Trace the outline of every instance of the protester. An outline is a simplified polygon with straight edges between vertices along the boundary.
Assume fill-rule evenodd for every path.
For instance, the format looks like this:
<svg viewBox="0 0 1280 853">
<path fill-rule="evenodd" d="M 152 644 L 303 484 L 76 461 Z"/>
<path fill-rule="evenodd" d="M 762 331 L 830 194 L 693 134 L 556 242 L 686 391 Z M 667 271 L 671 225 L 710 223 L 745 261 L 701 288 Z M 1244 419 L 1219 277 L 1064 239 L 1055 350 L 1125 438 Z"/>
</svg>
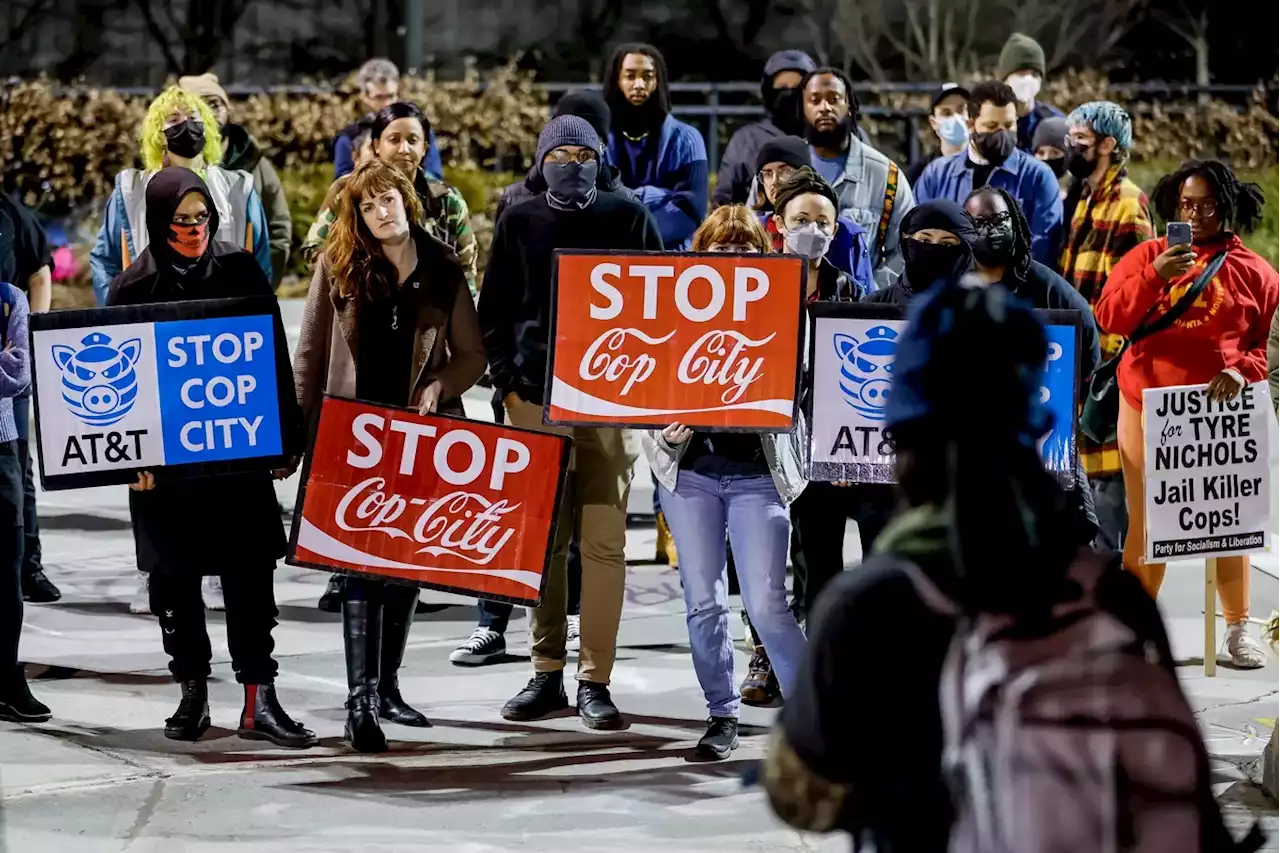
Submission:
<svg viewBox="0 0 1280 853">
<path fill-rule="evenodd" d="M 511 424 L 540 430 L 553 303 L 550 295 L 556 249 L 661 251 L 662 243 L 656 222 L 644 205 L 596 189 L 602 150 L 595 129 L 581 117 L 565 115 L 551 120 L 539 134 L 537 157 L 547 189 L 544 195 L 509 208 L 497 223 L 478 307 L 493 384 L 502 394 Z M 580 538 L 582 563 L 581 626 L 577 700 L 578 713 L 589 728 L 618 728 L 623 721 L 608 692 L 624 593 L 626 508 L 632 462 L 620 429 L 572 428 L 574 467 L 564 494 L 541 606 L 531 610 L 533 679 L 501 711 L 506 720 L 535 720 L 568 706 L 562 674 L 566 658 L 566 559 L 573 534 Z"/>
<path fill-rule="evenodd" d="M 0 282 L 8 282 L 25 293 L 31 313 L 50 311 L 52 291 L 52 270 L 54 263 L 47 236 L 32 212 L 10 195 L 0 192 Z M 34 603 L 48 603 L 60 600 L 62 592 L 44 575 L 32 462 L 29 440 L 31 393 L 29 389 L 13 399 L 13 415 L 18 434 L 18 453 L 23 466 L 23 552 L 21 564 L 21 590 L 23 600 Z"/>
<path fill-rule="evenodd" d="M 470 212 L 463 196 L 459 190 L 427 174 L 420 166 L 430 130 L 429 120 L 417 106 L 403 102 L 395 102 L 384 107 L 374 116 L 370 129 L 371 147 L 376 158 L 394 166 L 411 180 L 419 198 L 422 217 L 416 224 L 457 253 L 463 265 L 469 290 L 475 295 L 478 247 L 470 224 Z M 313 258 L 321 249 L 333 224 L 338 218 L 334 209 L 327 204 L 318 214 L 303 244 L 303 252 Z M 335 195 L 341 189 L 330 189 Z"/>
<path fill-rule="evenodd" d="M 1130 250 L 1155 236 L 1147 195 L 1127 177 L 1126 166 L 1132 146 L 1132 127 L 1129 115 L 1119 105 L 1109 102 L 1090 102 L 1075 109 L 1066 121 L 1069 130 L 1064 161 L 1075 187 L 1067 201 L 1064 244 L 1059 264 L 1063 276 L 1094 309 L 1115 266 Z M 1125 541 L 1128 519 L 1119 448 L 1114 440 L 1100 444 L 1081 434 L 1078 442 L 1081 460 L 1090 482 L 1100 530 L 1100 545 L 1118 551 Z M 1115 335 L 1102 334 L 1100 340 L 1102 358 L 1107 361 L 1117 355 L 1123 339 Z M 1036 131 L 1055 123 L 1058 119 L 1046 119 Z"/>
<path fill-rule="evenodd" d="M 929 124 L 939 142 L 940 153 L 923 156 L 908 168 L 908 177 L 911 185 L 916 186 L 926 166 L 940 156 L 949 156 L 964 150 L 969 139 L 968 116 L 968 103 L 970 96 L 968 89 L 956 83 L 946 83 L 933 94 L 930 109 Z"/>
<path fill-rule="evenodd" d="M 796 50 L 786 50 L 773 53 L 765 63 L 760 92 L 767 115 L 765 119 L 747 125 L 735 131 L 724 151 L 712 200 L 717 205 L 750 203 L 753 183 L 758 172 L 758 156 L 764 144 L 779 137 L 802 135 L 804 126 L 801 116 L 801 82 L 803 75 L 816 69 L 816 64 L 805 52 Z"/>
<path fill-rule="evenodd" d="M 620 46 L 609 61 L 604 94 L 611 111 L 612 126 L 607 145 L 608 161 L 619 168 L 623 184 L 636 192 L 638 200 L 655 216 L 664 245 L 672 250 L 688 247 L 693 233 L 706 215 L 708 203 L 708 165 L 704 141 L 697 130 L 671 116 L 670 81 L 663 55 L 651 45 L 633 43 Z"/>
<path fill-rule="evenodd" d="M 1209 383 L 1209 396 L 1216 400 L 1233 400 L 1247 384 L 1266 379 L 1266 345 L 1270 323 L 1279 303 L 1277 270 L 1243 244 L 1236 232 L 1250 232 L 1261 219 L 1264 196 L 1258 184 L 1241 182 L 1230 167 L 1216 160 L 1190 160 L 1159 182 L 1153 195 L 1157 212 L 1164 221 L 1188 221 L 1192 228 L 1192 245 L 1169 245 L 1166 237 L 1147 241 L 1130 250 L 1114 268 L 1095 306 L 1099 325 L 1109 333 L 1128 337 L 1154 316 L 1172 310 L 1203 278 L 1207 280 L 1188 309 L 1167 329 L 1133 344 L 1125 352 L 1116 375 L 1121 393 L 1118 434 L 1130 528 L 1124 544 L 1124 566 L 1138 576 L 1154 599 L 1165 576 L 1165 564 L 1145 562 L 1145 466 L 1142 415 L 1144 389 Z M 1265 664 L 1264 650 L 1246 630 L 1249 611 L 1250 560 L 1248 556 L 1218 558 L 1218 590 L 1227 627 L 1227 649 L 1235 667 L 1258 668 Z"/>
<path fill-rule="evenodd" d="M 871 260 L 877 288 L 888 287 L 901 270 L 899 230 L 902 217 L 915 203 L 911 186 L 896 163 L 860 139 L 856 131 L 859 118 L 858 104 L 849 79 L 842 71 L 822 67 L 806 75 L 802 83 L 805 130 L 814 168 L 832 187 L 838 199 L 837 212 L 862 226 L 871 237 Z"/>
<path fill-rule="evenodd" d="M 601 95 L 596 91 L 583 89 L 567 93 L 557 101 L 553 111 L 553 118 L 562 115 L 576 115 L 588 121 L 596 131 L 604 146 L 609 137 L 611 125 L 611 110 Z M 540 165 L 536 163 L 529 169 L 525 178 L 509 185 L 502 191 L 494 216 L 495 223 L 508 206 L 542 195 L 547 189 L 541 174 Z M 635 199 L 635 193 L 621 183 L 619 169 L 602 160 L 597 178 L 597 188 L 602 191 L 614 193 L 629 199 Z"/>
<path fill-rule="evenodd" d="M 335 180 L 347 175 L 358 165 L 359 141 L 361 124 L 386 107 L 399 101 L 399 70 L 389 59 L 375 58 L 365 62 L 357 72 L 356 81 L 359 91 L 359 108 L 364 117 L 343 128 L 334 141 L 334 160 Z M 429 123 L 426 127 L 425 152 L 420 161 L 421 167 L 428 177 L 436 181 L 444 181 L 442 162 L 434 132 Z"/>
<path fill-rule="evenodd" d="M 1068 124 L 1065 118 L 1051 117 L 1043 120 L 1037 126 L 1032 145 L 1031 152 L 1035 158 L 1048 165 L 1060 183 L 1060 187 L 1072 177 L 1067 170 L 1066 152 Z"/>
<path fill-rule="evenodd" d="M 17 425 L 13 418 L 14 399 L 29 388 L 31 376 L 28 324 L 29 311 L 26 296 L 15 286 L 0 279 L 0 301 L 3 305 L 3 348 L 0 352 L 0 516 L 3 533 L 0 540 L 0 636 L 0 721 L 23 723 L 42 722 L 51 719 L 51 710 L 31 694 L 19 655 L 19 646 L 23 620 L 22 570 L 24 529 L 23 510 L 23 461 L 20 455 Z"/>
<path fill-rule="evenodd" d="M 773 215 L 777 188 L 797 170 L 810 165 L 810 153 L 807 143 L 799 137 L 783 136 L 765 142 L 760 149 L 756 163 L 758 210 L 774 252 L 784 252 L 784 240 Z M 837 215 L 836 229 L 825 259 L 839 270 L 849 275 L 863 294 L 875 290 L 875 280 L 872 272 L 866 230 L 851 219 Z"/>
<path fill-rule="evenodd" d="M 380 160 L 361 165 L 345 183 L 338 203 L 338 216 L 325 241 L 323 260 L 318 265 L 308 294 L 294 366 L 294 383 L 307 423 L 315 423 L 325 393 L 377 404 L 464 416 L 461 397 L 484 373 L 484 354 L 474 308 L 461 263 L 452 249 L 416 224 L 423 219 L 419 195 L 403 170 Z M 346 739 L 357 752 L 382 752 L 388 748 L 378 717 L 409 726 L 429 727 L 428 719 L 402 699 L 397 681 L 420 590 L 416 586 L 352 577 L 346 579 L 343 613 L 344 643 L 349 690 Z M 341 330 L 343 341 L 332 340 L 334 329 Z"/>
<path fill-rule="evenodd" d="M 273 684 L 278 671 L 272 633 L 278 615 L 273 584 L 275 564 L 286 552 L 286 540 L 270 471 L 171 480 L 143 471 L 130 487 L 129 502 L 139 569 L 148 573 L 151 611 L 159 619 L 164 649 L 170 658 L 170 671 L 183 692 L 177 711 L 166 721 L 165 736 L 176 740 L 197 740 L 210 726 L 207 683 L 212 655 L 201 599 L 201 577 L 221 576 L 227 614 L 227 642 L 237 680 L 244 685 L 245 699 L 238 732 L 245 739 L 266 739 L 284 747 L 305 747 L 316 743 L 314 734 L 290 718 L 280 705 Z M 216 240 L 221 220 L 213 194 L 199 175 L 188 169 L 171 165 L 156 173 L 146 185 L 146 248 L 130 267 L 112 280 L 106 301 L 111 306 L 272 295 L 270 283 L 252 257 L 233 244 Z M 285 447 L 301 446 L 303 425 L 291 395 L 281 394 L 281 427 Z M 277 308 L 275 315 L 275 348 L 285 352 L 287 343 Z M 280 360 L 277 379 L 282 389 L 288 389 L 288 360 Z"/>
<path fill-rule="evenodd" d="M 921 203 L 908 212 L 902 223 L 902 248 L 904 259 L 904 272 L 892 286 L 868 295 L 862 301 L 869 303 L 906 306 L 916 297 L 926 292 L 940 280 L 953 285 L 973 269 L 974 261 L 971 246 L 976 235 L 971 218 L 958 204 L 947 199 L 941 199 Z"/>
<path fill-rule="evenodd" d="M 1010 87 L 1015 94 L 1017 103 L 1017 144 L 1019 149 L 1029 152 L 1033 150 L 1034 135 L 1040 122 L 1051 117 L 1062 117 L 1063 113 L 1052 105 L 1037 100 L 1046 72 L 1046 62 L 1043 48 L 1033 38 L 1021 33 L 1015 33 L 1009 37 L 1002 49 L 997 66 L 996 78 Z"/>
<path fill-rule="evenodd" d="M 964 151 L 937 159 L 926 167 L 916 187 L 917 203 L 944 197 L 961 204 L 974 189 L 989 185 L 1009 192 L 1017 201 L 1030 224 L 1034 259 L 1047 265 L 1053 263 L 1062 225 L 1062 207 L 1056 178 L 1045 164 L 1017 148 L 1014 128 L 1017 120 L 1014 93 L 1009 87 L 996 81 L 983 81 L 972 88 L 968 107 L 970 134 L 969 145 Z"/>
<path fill-rule="evenodd" d="M 224 169 L 244 171 L 252 175 L 254 187 L 264 206 L 268 219 L 273 287 L 278 287 L 286 269 L 293 237 L 292 222 L 285 192 L 275 168 L 245 128 L 230 121 L 231 114 L 230 101 L 214 73 L 180 77 L 178 83 L 179 87 L 202 98 L 209 107 L 219 127 L 223 155 L 221 164 Z"/>
<path fill-rule="evenodd" d="M 806 486 L 794 435 L 695 431 L 675 422 L 663 430 L 647 431 L 641 441 L 650 466 L 659 479 L 661 500 L 682 558 L 679 568 L 694 666 L 710 712 L 708 728 L 695 750 L 703 758 L 724 759 L 738 746 L 739 695 L 733 680 L 733 642 L 729 630 L 728 578 L 726 572 L 726 534 L 738 557 L 734 565 L 754 633 L 776 662 L 783 695 L 789 694 L 804 651 L 805 638 L 787 603 L 785 586 L 789 537 L 788 507 Z M 719 207 L 695 233 L 692 249 L 699 252 L 769 253 L 771 242 L 747 207 L 734 205 Z"/>
</svg>

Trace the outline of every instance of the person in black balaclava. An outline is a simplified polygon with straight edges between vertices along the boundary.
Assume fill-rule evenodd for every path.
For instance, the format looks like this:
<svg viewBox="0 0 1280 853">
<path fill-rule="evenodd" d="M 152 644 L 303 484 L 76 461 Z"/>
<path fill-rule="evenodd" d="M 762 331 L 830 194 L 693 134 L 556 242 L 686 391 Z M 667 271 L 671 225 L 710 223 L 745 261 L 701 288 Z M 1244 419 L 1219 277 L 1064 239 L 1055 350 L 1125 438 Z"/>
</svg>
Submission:
<svg viewBox="0 0 1280 853">
<path fill-rule="evenodd" d="M 608 161 L 619 169 L 622 183 L 634 191 L 639 202 L 649 209 L 657 222 L 666 249 L 675 250 L 687 248 L 694 232 L 706 216 L 708 201 L 708 165 L 705 144 L 697 129 L 672 117 L 668 71 L 661 53 L 650 45 L 634 43 L 621 45 L 612 56 L 604 83 L 605 99 L 611 111 L 612 125 L 606 148 Z"/>
<path fill-rule="evenodd" d="M 901 245 L 904 258 L 904 274 L 888 288 L 868 294 L 862 301 L 870 303 L 904 305 L 940 281 L 955 283 L 973 268 L 973 256 L 970 245 L 976 235 L 971 217 L 956 203 L 945 198 L 920 204 L 907 213 L 903 220 Z"/>
<path fill-rule="evenodd" d="M 210 727 L 207 681 L 211 673 L 211 645 L 205 625 L 201 586 L 202 576 L 221 574 L 227 615 L 227 642 L 237 680 L 244 685 L 245 703 L 238 723 L 241 738 L 264 739 L 289 748 L 314 745 L 314 734 L 290 718 L 279 704 L 273 683 L 277 673 L 272 633 L 278 614 L 272 585 L 276 562 L 286 554 L 286 541 L 270 470 L 188 479 L 168 479 L 163 471 L 141 473 L 137 483 L 130 486 L 129 502 L 139 569 L 150 574 L 150 608 L 161 624 L 163 645 L 170 658 L 170 671 L 183 692 L 178 709 L 166 722 L 166 738 L 195 741 Z M 149 244 L 139 258 L 110 283 L 106 304 L 111 306 L 272 295 L 273 289 L 253 256 L 231 244 L 213 241 L 220 219 L 206 184 L 197 174 L 180 166 L 161 169 L 146 186 L 146 226 Z M 286 455 L 302 451 L 303 426 L 287 357 L 276 362 L 283 445 Z M 276 306 L 274 344 L 277 353 L 288 352 L 283 326 Z"/>
<path fill-rule="evenodd" d="M 761 96 L 767 115 L 765 119 L 746 125 L 734 133 L 724 152 L 712 201 L 716 205 L 748 203 L 759 150 L 767 141 L 784 136 L 802 137 L 805 130 L 801 112 L 801 91 L 799 86 L 803 76 L 817 67 L 815 63 L 805 52 L 790 50 L 776 52 L 767 60 L 761 85 Z M 807 153 L 803 165 L 809 165 Z"/>
</svg>

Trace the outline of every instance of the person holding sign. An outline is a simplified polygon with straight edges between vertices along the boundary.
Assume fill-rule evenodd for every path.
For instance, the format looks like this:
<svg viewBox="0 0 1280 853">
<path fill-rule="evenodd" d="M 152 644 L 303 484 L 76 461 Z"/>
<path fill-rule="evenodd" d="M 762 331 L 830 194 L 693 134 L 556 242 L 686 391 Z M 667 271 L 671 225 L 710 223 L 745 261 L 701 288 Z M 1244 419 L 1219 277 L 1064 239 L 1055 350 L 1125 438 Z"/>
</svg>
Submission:
<svg viewBox="0 0 1280 853">
<path fill-rule="evenodd" d="M 339 194 L 337 218 L 325 241 L 323 261 L 317 266 L 308 294 L 294 365 L 294 385 L 307 423 L 315 423 L 325 394 L 396 407 L 464 415 L 460 396 L 483 376 L 485 361 L 475 309 L 467 287 L 465 268 L 451 248 L 422 229 L 421 200 L 403 171 L 379 160 L 356 167 Z M 378 717 L 409 726 L 430 726 L 426 717 L 408 705 L 400 695 L 398 677 L 418 599 L 418 587 L 349 576 L 343 612 L 344 644 L 349 689 L 346 739 L 359 752 L 381 752 L 388 748 Z"/>
<path fill-rule="evenodd" d="M 1117 374 L 1120 393 L 1118 436 L 1131 529 L 1124 545 L 1124 566 L 1138 575 L 1153 598 L 1158 594 L 1166 570 L 1163 563 L 1143 563 L 1146 538 L 1145 453 L 1141 399 L 1146 388 L 1207 384 L 1209 400 L 1234 400 L 1246 385 L 1266 379 L 1266 346 L 1269 326 L 1278 302 L 1278 276 L 1266 260 L 1246 247 L 1234 231 L 1250 231 L 1261 220 L 1264 197 L 1257 184 L 1241 182 L 1229 166 L 1215 160 L 1190 161 L 1160 181 L 1153 196 L 1158 215 L 1172 226 L 1179 220 L 1190 224 L 1191 243 L 1174 242 L 1170 235 L 1138 245 L 1117 264 L 1095 308 L 1099 325 L 1107 332 L 1130 338 L 1161 316 L 1173 315 L 1173 323 L 1131 345 L 1124 353 Z M 1246 632 L 1249 604 L 1250 559 L 1246 556 L 1218 558 L 1218 589 L 1228 630 L 1227 649 L 1235 666 L 1256 669 L 1266 663 L 1261 645 Z"/>
<path fill-rule="evenodd" d="M 144 471 L 130 488 L 129 502 L 139 569 L 148 573 L 151 612 L 158 617 L 173 679 L 181 685 L 182 699 L 175 714 L 166 721 L 165 736 L 179 740 L 196 740 L 210 727 L 207 682 L 212 654 L 201 595 L 202 576 L 222 576 L 227 618 L 227 642 L 236 676 L 246 693 L 238 734 L 247 739 L 266 739 L 283 746 L 306 747 L 316 742 L 314 734 L 290 718 L 277 699 L 273 683 L 278 671 L 272 634 L 278 613 L 272 584 L 275 562 L 286 554 L 286 541 L 270 471 L 167 481 L 163 475 Z M 146 227 L 150 242 L 137 261 L 112 281 L 106 299 L 107 306 L 273 295 L 269 280 L 252 256 L 231 244 L 216 241 L 220 217 L 206 183 L 194 171 L 175 166 L 160 170 L 146 187 Z M 282 395 L 281 428 L 285 448 L 300 444 L 302 423 L 289 394 Z M 276 353 L 284 353 L 288 346 L 277 308 L 274 320 Z M 277 359 L 278 388 L 288 388 L 288 360 Z"/>
<path fill-rule="evenodd" d="M 775 664 L 783 696 L 791 691 L 804 652 L 805 638 L 788 605 L 785 587 L 789 529 L 787 507 L 806 488 L 793 435 L 693 431 L 676 422 L 663 430 L 645 432 L 642 443 L 651 469 L 659 481 L 660 500 L 682 558 L 679 565 L 694 666 L 711 714 L 708 729 L 696 749 L 705 758 L 725 759 L 738 745 L 739 696 L 734 684 L 732 638 L 729 631 L 728 580 L 726 572 L 726 534 L 737 558 L 734 564 L 752 630 Z M 717 209 L 694 235 L 694 251 L 768 253 L 769 238 L 745 206 L 728 206 Z"/>
</svg>

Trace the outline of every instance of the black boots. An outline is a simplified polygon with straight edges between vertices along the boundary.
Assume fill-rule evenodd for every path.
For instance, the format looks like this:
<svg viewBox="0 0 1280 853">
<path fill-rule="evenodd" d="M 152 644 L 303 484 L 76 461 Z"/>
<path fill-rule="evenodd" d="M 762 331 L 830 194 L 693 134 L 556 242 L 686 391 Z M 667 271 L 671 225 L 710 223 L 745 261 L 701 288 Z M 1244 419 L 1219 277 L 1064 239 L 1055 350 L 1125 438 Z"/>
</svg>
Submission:
<svg viewBox="0 0 1280 853">
<path fill-rule="evenodd" d="M 402 663 L 419 596 L 419 588 L 388 584 L 384 588 L 382 639 L 378 687 L 379 715 L 384 719 L 403 725 L 415 727 L 430 727 L 430 723 L 425 716 L 405 703 L 399 691 L 398 670 Z"/>
<path fill-rule="evenodd" d="M 568 707 L 568 702 L 564 687 L 563 671 L 558 671 L 536 673 L 523 690 L 519 693 L 504 706 L 501 713 L 504 719 L 512 721 L 530 721 L 540 719 L 550 714 Z"/>
<path fill-rule="evenodd" d="M 181 681 L 182 697 L 175 713 L 165 721 L 164 735 L 170 739 L 186 741 L 197 741 L 211 725 L 209 710 L 207 682 L 203 680 Z"/>
<path fill-rule="evenodd" d="M 620 730 L 624 725 L 622 716 L 612 700 L 607 685 L 585 681 L 579 681 L 576 702 L 580 718 L 587 728 L 598 730 Z"/>
<path fill-rule="evenodd" d="M 33 697 L 26 682 L 23 664 L 18 664 L 8 671 L 0 673 L 0 720 L 9 722 L 28 723 L 45 722 L 51 718 L 51 710 Z"/>
<path fill-rule="evenodd" d="M 295 748 L 304 748 L 314 745 L 317 741 L 315 734 L 290 718 L 279 703 L 273 683 L 244 685 L 245 703 L 242 713 L 238 733 L 241 738 L 255 740 L 267 740 L 280 746 Z"/>
<path fill-rule="evenodd" d="M 335 573 L 331 577 L 318 603 L 318 609 L 325 612 L 340 614 L 345 596 L 345 576 Z"/>
<path fill-rule="evenodd" d="M 347 702 L 348 716 L 345 729 L 345 737 L 354 749 L 360 752 L 384 752 L 388 747 L 378 719 L 380 707 L 378 698 L 381 641 L 382 637 L 382 604 L 348 599 L 343 608 L 344 639 L 349 695 Z"/>
</svg>

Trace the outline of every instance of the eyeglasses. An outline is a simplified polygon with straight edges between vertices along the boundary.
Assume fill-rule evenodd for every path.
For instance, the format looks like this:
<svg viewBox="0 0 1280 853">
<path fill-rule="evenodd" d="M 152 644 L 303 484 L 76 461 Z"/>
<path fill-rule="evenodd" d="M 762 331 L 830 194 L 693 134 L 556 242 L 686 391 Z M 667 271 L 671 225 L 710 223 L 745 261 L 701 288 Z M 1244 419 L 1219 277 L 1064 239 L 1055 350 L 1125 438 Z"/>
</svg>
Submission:
<svg viewBox="0 0 1280 853">
<path fill-rule="evenodd" d="M 1203 200 L 1198 202 L 1189 200 L 1179 200 L 1179 210 L 1181 214 L 1186 215 L 1197 216 L 1208 219 L 1214 217 L 1217 213 L 1217 206 L 1215 201 L 1211 200 Z"/>
<path fill-rule="evenodd" d="M 192 227 L 201 225 L 209 221 L 210 217 L 210 213 L 206 211 L 202 213 L 194 216 L 181 215 L 175 214 L 172 220 L 172 224 L 183 227 Z"/>
<path fill-rule="evenodd" d="M 974 223 L 980 229 L 998 227 L 1006 223 L 1011 221 L 1011 213 L 1007 211 L 1003 211 L 984 217 L 974 217 Z"/>
<path fill-rule="evenodd" d="M 564 165 L 574 162 L 584 165 L 596 160 L 596 156 L 595 152 L 588 149 L 584 149 L 576 152 L 572 152 L 562 149 L 556 149 L 549 153 L 550 160 L 554 163 L 560 165 Z"/>
</svg>

